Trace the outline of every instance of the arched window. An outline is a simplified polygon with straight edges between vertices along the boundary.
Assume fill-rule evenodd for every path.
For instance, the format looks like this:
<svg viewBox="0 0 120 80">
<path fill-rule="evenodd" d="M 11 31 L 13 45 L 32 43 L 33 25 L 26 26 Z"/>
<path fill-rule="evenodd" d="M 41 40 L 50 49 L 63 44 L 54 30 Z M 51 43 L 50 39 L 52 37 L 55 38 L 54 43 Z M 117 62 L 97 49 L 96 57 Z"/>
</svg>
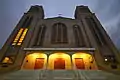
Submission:
<svg viewBox="0 0 120 80">
<path fill-rule="evenodd" d="M 61 23 L 57 23 L 52 26 L 51 40 L 52 43 L 67 43 L 68 42 L 67 33 L 67 28 L 65 24 Z"/>
<path fill-rule="evenodd" d="M 42 46 L 45 34 L 46 28 L 46 26 L 44 25 L 40 25 L 38 31 L 37 30 L 37 35 L 35 39 L 34 45 L 36 46 L 40 46 L 38 47 Z"/>
<path fill-rule="evenodd" d="M 80 27 L 81 26 L 75 25 L 73 26 L 73 30 L 75 38 L 75 42 L 78 48 L 79 47 L 85 47 L 85 43 L 82 31 Z"/>
</svg>

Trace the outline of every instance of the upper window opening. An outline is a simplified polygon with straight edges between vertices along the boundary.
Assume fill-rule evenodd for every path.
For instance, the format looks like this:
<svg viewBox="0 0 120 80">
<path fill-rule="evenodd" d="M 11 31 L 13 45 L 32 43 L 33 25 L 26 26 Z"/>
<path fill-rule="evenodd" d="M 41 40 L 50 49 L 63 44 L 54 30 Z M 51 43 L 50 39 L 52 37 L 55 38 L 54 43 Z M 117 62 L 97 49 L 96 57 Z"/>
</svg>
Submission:
<svg viewBox="0 0 120 80">
<path fill-rule="evenodd" d="M 51 41 L 53 43 L 68 43 L 67 29 L 66 25 L 62 23 L 57 23 L 53 25 L 52 28 Z"/>
</svg>

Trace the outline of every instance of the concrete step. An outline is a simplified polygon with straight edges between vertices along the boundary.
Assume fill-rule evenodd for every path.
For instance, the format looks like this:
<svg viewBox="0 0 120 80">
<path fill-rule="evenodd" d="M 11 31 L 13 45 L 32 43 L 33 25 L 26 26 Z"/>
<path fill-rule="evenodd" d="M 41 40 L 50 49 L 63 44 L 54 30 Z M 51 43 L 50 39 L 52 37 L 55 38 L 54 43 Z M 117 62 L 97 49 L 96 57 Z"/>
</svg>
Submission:
<svg viewBox="0 0 120 80">
<path fill-rule="evenodd" d="M 3 80 L 39 80 L 39 73 L 42 71 L 38 70 L 18 70 L 20 71 L 12 72 L 10 73 L 5 75 L 3 78 Z"/>
<path fill-rule="evenodd" d="M 120 80 L 120 76 L 110 73 L 104 71 L 98 70 L 80 70 L 76 72 L 78 72 L 78 76 L 79 74 L 81 78 L 83 80 Z"/>
<path fill-rule="evenodd" d="M 13 72 L 7 74 L 2 77 L 0 77 L 0 80 L 120 80 L 120 76 L 110 73 L 99 70 L 21 70 Z"/>
<path fill-rule="evenodd" d="M 50 80 L 48 79 L 55 80 L 75 80 L 76 76 L 73 70 L 46 70 L 42 75 L 41 79 L 43 79 Z"/>
</svg>

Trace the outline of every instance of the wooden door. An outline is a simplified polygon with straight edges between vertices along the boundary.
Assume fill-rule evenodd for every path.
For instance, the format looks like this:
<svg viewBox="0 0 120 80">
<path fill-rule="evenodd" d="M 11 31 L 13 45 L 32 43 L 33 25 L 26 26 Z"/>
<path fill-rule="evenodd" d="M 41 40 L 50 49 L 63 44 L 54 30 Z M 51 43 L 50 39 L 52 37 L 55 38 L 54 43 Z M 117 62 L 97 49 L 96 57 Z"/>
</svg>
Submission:
<svg viewBox="0 0 120 80">
<path fill-rule="evenodd" d="M 65 60 L 62 58 L 56 58 L 54 62 L 54 69 L 65 69 Z"/>
<path fill-rule="evenodd" d="M 85 69 L 85 67 L 84 63 L 83 58 L 75 58 L 75 64 L 77 69 Z"/>
<path fill-rule="evenodd" d="M 34 69 L 42 69 L 44 64 L 44 58 L 36 58 L 35 63 Z"/>
</svg>

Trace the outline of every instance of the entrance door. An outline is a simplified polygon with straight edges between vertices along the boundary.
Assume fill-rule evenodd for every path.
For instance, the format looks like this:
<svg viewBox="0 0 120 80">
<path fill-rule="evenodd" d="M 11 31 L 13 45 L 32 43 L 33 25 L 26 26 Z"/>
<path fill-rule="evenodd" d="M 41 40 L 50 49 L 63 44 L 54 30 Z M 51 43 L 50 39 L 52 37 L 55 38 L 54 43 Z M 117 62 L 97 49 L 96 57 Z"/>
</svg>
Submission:
<svg viewBox="0 0 120 80">
<path fill-rule="evenodd" d="M 77 70 L 78 69 L 85 69 L 85 67 L 84 63 L 83 58 L 75 58 L 75 62 Z"/>
<path fill-rule="evenodd" d="M 34 69 L 42 69 L 44 64 L 44 58 L 36 58 L 35 63 Z"/>
<path fill-rule="evenodd" d="M 54 65 L 54 69 L 65 69 L 65 60 L 62 58 L 57 58 L 56 60 L 55 58 Z"/>
</svg>

